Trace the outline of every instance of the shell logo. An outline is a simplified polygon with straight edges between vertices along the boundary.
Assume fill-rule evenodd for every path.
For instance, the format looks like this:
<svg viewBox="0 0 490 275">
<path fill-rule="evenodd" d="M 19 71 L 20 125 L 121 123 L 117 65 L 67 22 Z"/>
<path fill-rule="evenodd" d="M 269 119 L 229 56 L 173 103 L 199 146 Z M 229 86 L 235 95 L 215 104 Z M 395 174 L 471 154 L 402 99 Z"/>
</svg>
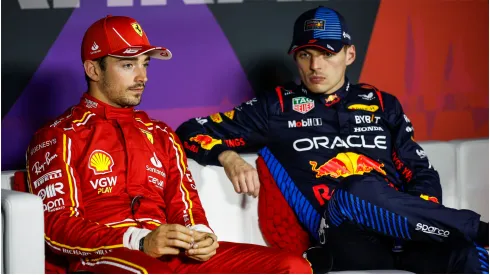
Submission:
<svg viewBox="0 0 490 275">
<path fill-rule="evenodd" d="M 101 150 L 94 150 L 91 154 L 90 156 L 88 165 L 91 170 L 93 170 L 94 174 L 97 175 L 104 174 L 112 172 L 112 167 L 114 166 L 114 162 L 112 156 L 109 154 Z"/>
</svg>

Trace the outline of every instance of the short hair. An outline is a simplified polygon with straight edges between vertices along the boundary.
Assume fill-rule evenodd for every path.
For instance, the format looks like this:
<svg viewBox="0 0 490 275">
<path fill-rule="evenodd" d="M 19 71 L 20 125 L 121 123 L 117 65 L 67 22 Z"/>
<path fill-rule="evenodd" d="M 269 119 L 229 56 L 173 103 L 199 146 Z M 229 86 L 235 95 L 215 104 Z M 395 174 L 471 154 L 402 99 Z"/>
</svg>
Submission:
<svg viewBox="0 0 490 275">
<path fill-rule="evenodd" d="M 105 71 L 106 69 L 107 64 L 106 61 L 107 56 L 105 56 L 92 60 L 98 63 L 102 71 Z M 86 72 L 85 73 L 85 79 L 86 81 L 88 87 L 91 80 L 89 76 L 88 76 Z"/>
</svg>

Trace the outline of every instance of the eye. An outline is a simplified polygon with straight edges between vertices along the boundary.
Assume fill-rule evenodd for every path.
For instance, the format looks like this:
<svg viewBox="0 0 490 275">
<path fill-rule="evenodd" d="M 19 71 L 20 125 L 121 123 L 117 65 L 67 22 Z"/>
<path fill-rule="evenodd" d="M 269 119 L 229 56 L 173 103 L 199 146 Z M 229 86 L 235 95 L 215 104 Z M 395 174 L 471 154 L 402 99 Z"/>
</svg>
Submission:
<svg viewBox="0 0 490 275">
<path fill-rule="evenodd" d="M 129 69 L 133 68 L 133 64 L 129 63 L 125 63 L 127 64 L 123 64 L 123 68 L 128 69 Z"/>
<path fill-rule="evenodd" d="M 326 51 L 324 52 L 324 56 L 329 57 L 333 56 L 335 55 L 330 52 Z"/>
<path fill-rule="evenodd" d="M 150 65 L 151 64 L 147 63 L 143 65 L 145 68 L 149 67 Z"/>
<path fill-rule="evenodd" d="M 300 52 L 298 55 L 299 58 L 304 59 L 309 57 L 310 55 L 308 53 L 304 52 Z"/>
</svg>

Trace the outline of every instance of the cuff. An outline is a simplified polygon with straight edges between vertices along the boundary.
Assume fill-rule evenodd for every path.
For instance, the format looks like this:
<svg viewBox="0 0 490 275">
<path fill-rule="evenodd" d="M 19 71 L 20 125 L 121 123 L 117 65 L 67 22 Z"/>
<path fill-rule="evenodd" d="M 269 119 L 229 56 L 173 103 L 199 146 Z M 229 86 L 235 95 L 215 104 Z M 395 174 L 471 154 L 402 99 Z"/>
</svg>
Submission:
<svg viewBox="0 0 490 275">
<path fill-rule="evenodd" d="M 206 159 L 205 163 L 209 165 L 222 166 L 218 159 L 218 156 L 223 152 L 231 149 L 226 146 L 221 144 L 216 144 L 218 145 L 213 146 L 212 150 L 209 150 L 205 152 L 205 159 Z"/>
<path fill-rule="evenodd" d="M 201 224 L 196 224 L 198 225 L 191 226 L 190 229 L 201 232 L 209 233 L 214 234 L 214 233 L 208 226 Z"/>
<path fill-rule="evenodd" d="M 124 247 L 125 247 L 132 250 L 139 250 L 139 241 L 151 232 L 151 230 L 133 227 L 129 227 L 123 236 L 123 243 Z"/>
</svg>

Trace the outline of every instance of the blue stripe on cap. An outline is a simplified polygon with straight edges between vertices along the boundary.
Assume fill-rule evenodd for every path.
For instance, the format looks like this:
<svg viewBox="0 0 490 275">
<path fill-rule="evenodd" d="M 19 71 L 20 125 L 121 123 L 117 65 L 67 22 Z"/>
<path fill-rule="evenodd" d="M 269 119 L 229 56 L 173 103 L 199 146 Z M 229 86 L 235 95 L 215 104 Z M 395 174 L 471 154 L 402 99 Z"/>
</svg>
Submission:
<svg viewBox="0 0 490 275">
<path fill-rule="evenodd" d="M 321 7 L 317 9 L 315 15 L 315 19 L 320 20 L 324 20 L 325 22 L 324 26 L 324 30 L 313 30 L 313 38 L 318 39 L 323 39 L 342 40 L 342 27 L 338 15 L 333 11 L 327 8 Z"/>
</svg>

